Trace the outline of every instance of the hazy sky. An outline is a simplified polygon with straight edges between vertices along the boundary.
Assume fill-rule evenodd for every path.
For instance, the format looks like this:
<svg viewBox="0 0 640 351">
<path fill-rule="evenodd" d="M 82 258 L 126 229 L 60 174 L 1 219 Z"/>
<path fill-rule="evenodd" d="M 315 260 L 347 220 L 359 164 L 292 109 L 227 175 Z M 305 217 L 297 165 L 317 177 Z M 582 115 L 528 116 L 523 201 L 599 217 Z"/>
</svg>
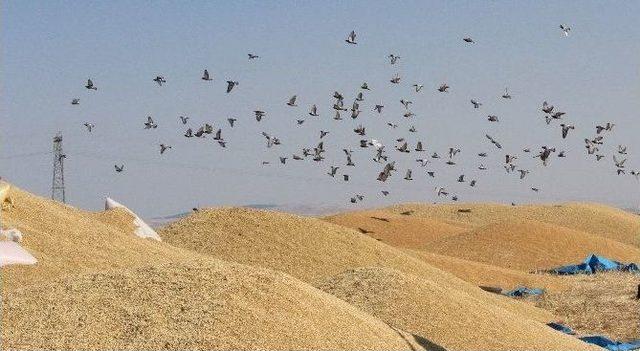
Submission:
<svg viewBox="0 0 640 351">
<path fill-rule="evenodd" d="M 51 140 L 56 131 L 63 131 L 68 204 L 98 210 L 107 194 L 148 218 L 175 213 L 195 206 L 270 203 L 292 206 L 330 207 L 371 207 L 406 201 L 436 202 L 434 187 L 443 186 L 465 201 L 526 202 L 595 201 L 627 206 L 640 204 L 640 184 L 631 175 L 617 177 L 611 156 L 619 143 L 629 146 L 627 169 L 640 169 L 640 58 L 640 1 L 409 1 L 397 2 L 367 1 L 225 2 L 107 1 L 2 1 L 2 76 L 0 176 L 39 195 L 49 196 L 52 170 Z M 367 127 L 367 137 L 383 141 L 399 169 L 385 185 L 375 180 L 383 165 L 370 161 L 374 150 L 358 148 L 360 137 L 351 131 L 360 123 Z M 342 91 L 349 106 L 363 81 L 369 84 L 358 120 L 332 121 L 332 91 Z M 222 129 L 229 146 L 225 150 L 209 139 L 186 139 L 178 115 L 189 115 L 194 129 L 207 121 Z M 616 122 L 602 149 L 607 158 L 598 163 L 586 155 L 583 139 L 594 136 L 596 123 Z M 558 121 L 547 127 L 539 107 L 545 99 L 567 113 L 564 120 L 577 128 L 563 141 Z M 290 160 L 292 154 L 317 144 L 321 128 L 332 132 L 324 139 L 328 157 L 323 163 Z M 442 159 L 420 169 L 413 161 L 436 151 L 443 156 L 450 145 L 462 148 L 455 167 L 444 166 Z M 568 152 L 565 159 L 554 158 L 548 168 L 521 150 L 529 146 L 535 153 L 544 144 Z M 423 141 L 428 154 L 401 154 L 392 149 L 398 137 Z M 502 168 L 505 153 L 518 154 L 517 165 L 532 172 L 523 182 Z M 281 138 L 283 146 L 267 149 L 262 130 Z M 403 119 L 400 98 L 412 100 L 413 119 Z M 342 148 L 353 148 L 357 167 L 346 167 Z M 160 126 L 155 131 L 142 130 L 146 115 L 154 116 Z M 475 189 L 455 181 L 463 173 L 479 182 Z M 484 138 L 487 132 L 503 143 L 504 150 L 497 150 Z M 348 199 L 356 193 L 365 194 L 365 202 L 352 206 Z M 225 93 L 228 78 L 241 83 L 230 95 Z M 352 29 L 358 33 L 356 46 L 343 41 Z M 264 109 L 268 116 L 258 124 L 251 111 Z M 436 88 L 445 81 L 452 87 L 449 94 L 437 93 Z M 312 103 L 318 104 L 320 118 L 306 115 Z M 215 77 L 213 83 L 200 80 L 204 67 Z M 285 106 L 286 100 L 297 93 L 299 108 Z M 173 149 L 161 156 L 158 151 L 160 142 L 173 145 Z M 340 166 L 336 180 L 326 175 L 330 165 Z M 391 53 L 402 56 L 398 64 L 391 66 L 386 56 Z M 159 74 L 169 81 L 161 88 L 151 80 Z M 413 168 L 415 181 L 403 181 L 405 169 Z M 386 105 L 381 116 L 370 111 L 377 102 Z M 573 28 L 566 39 L 558 27 L 563 23 Z M 93 79 L 99 90 L 84 89 L 87 77 Z M 396 72 L 403 78 L 399 86 L 388 82 Z M 485 104 L 475 111 L 469 102 L 472 97 Z M 233 130 L 225 122 L 229 116 L 239 119 Z M 83 122 L 95 123 L 95 131 L 87 134 Z M 411 90 L 414 82 L 426 85 L 420 93 Z M 126 165 L 122 174 L 114 173 L 115 163 Z M 487 122 L 488 114 L 498 115 L 500 123 Z M 279 164 L 278 156 L 289 156 L 286 167 Z M 481 161 L 490 169 L 486 173 L 476 170 Z M 499 97 L 508 86 L 512 100 Z M 352 175 L 350 183 L 341 182 L 343 172 Z M 436 179 L 427 178 L 425 170 L 436 170 Z M 478 43 L 470 45 L 461 40 L 468 35 Z M 260 59 L 249 61 L 246 53 L 260 54 Z M 386 199 L 379 195 L 382 188 L 392 192 Z M 486 160 L 475 155 L 482 151 L 491 153 Z M 71 98 L 80 98 L 80 106 L 71 106 Z M 294 122 L 302 117 L 307 120 L 301 127 Z M 387 121 L 399 124 L 397 129 L 388 128 Z M 406 131 L 414 124 L 417 134 Z"/>
</svg>

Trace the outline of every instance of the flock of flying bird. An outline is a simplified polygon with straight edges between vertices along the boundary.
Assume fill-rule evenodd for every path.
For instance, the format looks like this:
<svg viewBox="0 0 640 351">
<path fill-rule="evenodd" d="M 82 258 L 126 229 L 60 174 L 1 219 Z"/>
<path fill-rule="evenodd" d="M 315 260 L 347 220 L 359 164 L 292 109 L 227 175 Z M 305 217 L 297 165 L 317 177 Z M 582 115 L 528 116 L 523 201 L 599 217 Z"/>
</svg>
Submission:
<svg viewBox="0 0 640 351">
<path fill-rule="evenodd" d="M 388 147 L 374 138 L 367 138 L 366 127 L 361 124 L 352 130 L 360 139 L 357 148 L 372 150 L 373 161 L 379 163 L 381 169 L 376 178 L 380 183 L 385 183 L 398 170 Z M 362 112 L 361 103 L 370 88 L 365 81 L 360 86 L 350 107 L 345 105 L 345 96 L 336 90 L 333 94 L 334 102 L 332 108 L 333 119 L 338 121 L 343 120 L 343 114 L 356 121 Z M 601 149 L 607 135 L 613 131 L 615 124 L 609 122 L 596 126 L 594 135 L 584 139 L 586 154 L 600 161 L 606 158 Z M 558 123 L 561 138 L 565 140 L 576 127 L 563 120 L 565 112 L 560 111 L 557 107 L 544 101 L 540 108 L 547 125 Z M 205 138 L 209 136 L 223 148 L 227 147 L 227 140 L 223 137 L 221 128 L 215 128 L 209 123 L 196 127 L 187 127 L 183 137 L 190 138 Z M 318 143 L 311 147 L 302 147 L 301 153 L 292 155 L 292 159 L 297 161 L 309 159 L 321 164 L 325 159 L 325 148 L 324 139 L 330 132 L 326 130 L 320 130 Z M 444 164 L 450 166 L 456 165 L 458 155 L 462 150 L 457 147 L 450 147 L 444 156 L 434 152 L 415 159 L 418 167 L 424 167 L 441 159 L 445 159 Z M 558 151 L 554 146 L 541 145 L 537 151 L 525 147 L 522 152 L 540 160 L 541 166 L 547 166 L 554 156 L 560 158 L 566 157 L 565 151 Z M 517 166 L 518 155 L 513 153 L 505 153 L 503 167 L 508 174 L 513 173 L 522 180 L 532 171 Z M 423 156 L 426 150 L 421 141 L 417 141 L 414 148 L 404 137 L 396 139 L 395 152 L 406 154 L 413 152 Z M 627 146 L 619 145 L 613 157 L 613 162 L 617 176 L 627 174 L 625 166 L 627 159 Z M 437 186 L 434 193 L 439 197 L 449 197 L 453 201 L 458 201 L 458 196 L 442 186 Z M 411 109 L 412 101 L 401 98 L 400 102 L 404 108 L 403 118 L 409 120 L 415 116 Z M 281 139 L 262 131 L 268 149 L 281 145 Z M 343 149 L 345 160 L 345 167 L 356 167 L 353 159 L 354 151 L 347 147 Z M 464 173 L 457 177 L 456 183 L 465 183 L 472 188 L 477 185 L 478 179 L 468 179 Z M 159 124 L 149 115 L 143 123 L 143 128 L 147 130 L 155 130 Z M 487 140 L 499 153 L 503 148 L 502 144 L 489 134 L 484 134 Z M 336 178 L 342 165 L 328 165 L 327 176 Z M 226 94 L 230 93 L 239 85 L 239 81 L 229 80 L 226 83 Z M 363 201 L 366 197 L 360 193 L 349 195 L 349 202 L 356 203 Z M 309 107 L 308 115 L 312 117 L 320 117 L 318 105 L 314 104 Z M 254 110 L 255 121 L 261 122 L 268 114 L 262 110 Z M 344 41 L 350 45 L 357 45 L 356 34 L 353 30 Z M 292 108 L 298 107 L 296 94 L 283 103 Z M 450 85 L 443 83 L 436 88 L 437 93 L 449 93 Z M 390 65 L 396 65 L 401 57 L 395 54 L 388 54 Z M 162 142 L 159 146 L 159 154 L 164 154 L 173 148 Z M 160 86 L 168 82 L 164 76 L 159 75 L 152 80 Z M 378 114 L 382 113 L 385 106 L 380 103 L 374 105 L 371 111 Z M 410 167 L 404 173 L 404 180 L 413 181 L 413 171 Z M 396 73 L 388 82 L 395 85 L 400 84 L 402 78 Z M 206 68 L 201 78 L 204 82 L 214 80 Z M 479 110 L 483 104 L 475 99 L 470 99 L 471 107 Z M 414 93 L 419 93 L 424 89 L 424 84 L 412 84 Z M 569 36 L 571 28 L 565 25 L 560 25 L 563 36 Z M 85 89 L 94 90 L 98 89 L 92 80 L 88 79 Z M 189 116 L 178 116 L 180 124 L 189 125 Z M 507 100 L 513 99 L 506 87 L 500 98 Z M 499 117 L 489 114 L 486 119 L 492 123 L 499 123 Z M 87 121 L 84 125 L 88 132 L 92 132 L 96 125 Z M 115 165 L 115 172 L 120 173 L 125 170 L 125 164 Z M 229 127 L 234 128 L 237 118 L 227 118 Z M 640 180 L 640 171 L 632 170 L 628 173 Z M 462 40 L 469 45 L 476 43 L 472 38 L 466 37 Z M 341 179 L 347 183 L 350 179 L 350 175 L 344 172 Z M 286 164 L 289 157 L 279 156 L 280 164 Z M 483 162 L 476 168 L 481 171 L 489 170 Z M 487 152 L 481 152 L 476 155 L 481 160 L 488 156 Z M 425 173 L 432 178 L 436 177 L 435 171 L 430 170 Z M 258 55 L 248 54 L 248 60 L 259 59 Z M 388 121 L 388 126 L 394 130 L 399 125 Z M 296 120 L 296 125 L 302 125 L 306 120 L 301 118 Z M 74 98 L 70 104 L 79 105 L 81 100 Z M 416 133 L 416 128 L 412 126 L 407 130 L 411 133 Z M 383 196 L 389 195 L 389 190 L 380 190 Z M 535 193 L 541 190 L 536 187 L 530 187 Z M 262 165 L 268 165 L 271 161 L 262 161 Z"/>
</svg>

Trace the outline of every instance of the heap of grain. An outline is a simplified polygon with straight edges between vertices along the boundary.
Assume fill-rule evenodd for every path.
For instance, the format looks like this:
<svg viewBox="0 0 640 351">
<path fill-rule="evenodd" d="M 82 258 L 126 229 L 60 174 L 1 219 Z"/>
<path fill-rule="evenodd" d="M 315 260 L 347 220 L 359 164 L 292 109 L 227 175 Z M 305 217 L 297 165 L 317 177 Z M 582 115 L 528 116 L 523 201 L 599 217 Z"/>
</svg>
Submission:
<svg viewBox="0 0 640 351">
<path fill-rule="evenodd" d="M 437 253 L 469 260 L 486 263 L 500 267 L 528 271 L 539 269 L 546 269 L 583 260 L 589 253 L 595 253 L 621 261 L 640 262 L 640 249 L 634 246 L 629 245 L 600 236 L 551 224 L 529 220 L 509 220 L 479 227 L 463 234 L 433 242 L 429 245 L 428 250 Z"/>
<path fill-rule="evenodd" d="M 290 276 L 265 269 L 220 261 L 160 242 L 139 238 L 133 234 L 131 216 L 122 210 L 95 214 L 82 211 L 14 189 L 15 208 L 5 213 L 8 222 L 25 233 L 24 246 L 40 259 L 37 265 L 25 267 L 11 266 L 2 268 L 2 314 L 0 342 L 6 349 L 202 349 L 388 349 L 392 350 L 421 349 L 421 339 L 394 328 L 346 303 Z"/>
<path fill-rule="evenodd" d="M 429 335 L 433 341 L 447 348 L 473 350 L 580 350 L 595 349 L 570 336 L 559 333 L 540 323 L 524 319 L 482 301 L 471 299 L 463 293 L 413 275 L 387 268 L 375 267 L 367 267 L 348 271 L 327 280 L 319 286 L 326 291 L 386 321 L 390 324 L 419 335 Z"/>
<path fill-rule="evenodd" d="M 640 217 L 619 209 L 599 204 L 583 203 L 567 203 L 558 205 L 530 205 L 512 206 L 493 204 L 445 204 L 439 205 L 417 204 L 407 204 L 397 205 L 379 210 L 384 212 L 397 213 L 408 211 L 414 211 L 413 216 L 417 217 L 443 220 L 453 224 L 464 225 L 481 226 L 503 221 L 518 219 L 532 220 L 560 226 L 600 236 L 634 246 L 640 246 Z M 468 213 L 458 212 L 460 208 L 470 209 Z"/>
<path fill-rule="evenodd" d="M 523 303 L 487 293 L 482 290 L 401 251 L 355 231 L 316 219 L 275 212 L 237 208 L 223 208 L 202 210 L 159 230 L 162 239 L 174 245 L 218 258 L 281 271 L 318 286 L 323 286 L 327 280 L 348 270 L 371 266 L 392 269 L 424 280 L 428 286 L 437 286 L 443 293 L 435 295 L 423 285 L 416 287 L 422 300 L 415 302 L 429 308 L 447 311 L 459 308 L 462 314 L 474 315 L 472 311 L 480 306 L 491 306 L 494 318 L 460 319 L 461 328 L 457 330 L 447 330 L 446 313 L 425 313 L 415 318 L 433 319 L 434 323 L 442 325 L 442 329 L 438 331 L 424 329 L 420 335 L 431 340 L 430 332 L 440 335 L 449 334 L 449 340 L 459 340 L 468 349 L 482 345 L 486 348 L 501 347 L 505 349 L 521 348 L 522 343 L 512 344 L 495 340 L 501 328 L 508 324 L 518 332 L 518 337 L 527 340 L 544 339 L 532 344 L 551 349 L 554 342 L 556 349 L 583 349 L 584 345 L 553 331 L 539 333 L 540 327 L 549 328 L 533 320 L 546 321 L 555 318 L 546 312 Z M 472 341 L 465 333 L 474 328 L 481 328 L 486 332 Z M 391 317 L 380 315 L 381 319 L 393 326 L 402 329 Z M 531 324 L 538 326 L 531 330 Z"/>
</svg>

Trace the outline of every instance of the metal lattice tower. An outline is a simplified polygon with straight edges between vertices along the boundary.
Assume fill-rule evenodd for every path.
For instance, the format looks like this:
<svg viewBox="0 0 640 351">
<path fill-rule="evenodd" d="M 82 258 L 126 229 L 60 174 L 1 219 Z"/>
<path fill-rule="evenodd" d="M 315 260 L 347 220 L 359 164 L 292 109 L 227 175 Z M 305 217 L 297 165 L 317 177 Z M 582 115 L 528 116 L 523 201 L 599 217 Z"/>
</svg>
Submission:
<svg viewBox="0 0 640 351">
<path fill-rule="evenodd" d="M 65 189 L 64 176 L 64 160 L 67 156 L 63 153 L 62 144 L 63 139 L 61 132 L 57 132 L 59 133 L 53 138 L 53 173 L 51 193 L 51 199 L 64 203 L 66 203 Z"/>
</svg>

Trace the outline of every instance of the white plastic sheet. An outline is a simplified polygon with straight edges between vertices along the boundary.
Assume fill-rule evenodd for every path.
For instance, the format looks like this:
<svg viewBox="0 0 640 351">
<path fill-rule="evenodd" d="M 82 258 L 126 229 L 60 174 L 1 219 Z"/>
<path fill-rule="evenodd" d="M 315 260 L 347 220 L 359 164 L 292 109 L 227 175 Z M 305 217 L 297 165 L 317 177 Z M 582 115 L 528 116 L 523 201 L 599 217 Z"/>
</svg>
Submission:
<svg viewBox="0 0 640 351">
<path fill-rule="evenodd" d="M 0 267 L 19 264 L 26 265 L 32 265 L 37 263 L 37 259 L 33 256 L 27 251 L 18 243 L 13 241 L 0 241 Z"/>
<path fill-rule="evenodd" d="M 161 241 L 161 237 L 148 225 L 133 212 L 125 206 L 112 199 L 107 196 L 105 204 L 105 211 L 114 208 L 120 208 L 124 209 L 134 216 L 134 225 L 136 226 L 135 235 L 136 235 L 142 238 L 150 238 L 156 240 Z"/>
</svg>

